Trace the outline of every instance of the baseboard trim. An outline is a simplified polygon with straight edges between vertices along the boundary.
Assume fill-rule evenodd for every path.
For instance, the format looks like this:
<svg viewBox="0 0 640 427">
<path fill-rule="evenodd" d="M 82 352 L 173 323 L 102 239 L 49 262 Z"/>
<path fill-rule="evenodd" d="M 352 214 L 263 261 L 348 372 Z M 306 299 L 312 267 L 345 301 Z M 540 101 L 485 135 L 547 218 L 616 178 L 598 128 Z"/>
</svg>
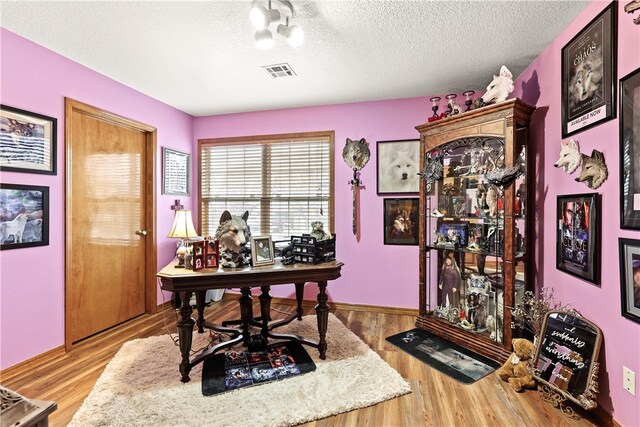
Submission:
<svg viewBox="0 0 640 427">
<path fill-rule="evenodd" d="M 603 407 L 597 406 L 593 411 L 592 416 L 594 421 L 598 426 L 607 427 L 622 427 L 613 417 L 613 416 L 606 411 Z"/>
<path fill-rule="evenodd" d="M 165 310 L 169 308 L 174 308 L 174 300 L 172 299 L 167 300 L 169 301 L 165 301 L 157 306 L 156 312 L 159 312 Z"/>
<path fill-rule="evenodd" d="M 398 315 L 417 316 L 419 312 L 418 309 L 403 308 L 360 304 L 355 304 L 329 301 L 328 304 L 332 309 L 356 311 Z M 272 303 L 297 306 L 296 298 L 280 297 L 272 297 Z M 240 294 L 234 292 L 225 292 L 223 299 L 224 300 L 228 299 L 237 300 Z M 303 308 L 313 308 L 318 302 L 314 300 L 303 300 Z"/>
<path fill-rule="evenodd" d="M 26 371 L 30 371 L 37 366 L 56 357 L 62 356 L 66 353 L 64 344 L 57 347 L 9 367 L 1 371 L 0 372 L 0 379 L 5 382 L 13 377 L 24 374 Z"/>
</svg>

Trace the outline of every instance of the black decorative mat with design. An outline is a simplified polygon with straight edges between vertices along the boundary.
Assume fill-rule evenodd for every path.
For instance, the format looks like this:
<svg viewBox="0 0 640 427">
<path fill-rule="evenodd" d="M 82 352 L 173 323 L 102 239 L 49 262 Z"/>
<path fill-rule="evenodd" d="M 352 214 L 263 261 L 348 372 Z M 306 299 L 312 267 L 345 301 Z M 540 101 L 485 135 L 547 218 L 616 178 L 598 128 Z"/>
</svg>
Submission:
<svg viewBox="0 0 640 427">
<path fill-rule="evenodd" d="M 206 396 L 212 395 L 236 389 L 280 380 L 310 372 L 316 369 L 314 362 L 300 343 L 295 341 L 287 341 L 268 345 L 264 351 L 251 352 L 247 351 L 228 351 L 214 355 L 204 361 L 202 376 L 202 393 Z"/>
<path fill-rule="evenodd" d="M 471 384 L 489 374 L 501 366 L 499 363 L 424 330 L 418 328 L 385 338 L 387 341 L 432 367 L 462 383 Z"/>
</svg>

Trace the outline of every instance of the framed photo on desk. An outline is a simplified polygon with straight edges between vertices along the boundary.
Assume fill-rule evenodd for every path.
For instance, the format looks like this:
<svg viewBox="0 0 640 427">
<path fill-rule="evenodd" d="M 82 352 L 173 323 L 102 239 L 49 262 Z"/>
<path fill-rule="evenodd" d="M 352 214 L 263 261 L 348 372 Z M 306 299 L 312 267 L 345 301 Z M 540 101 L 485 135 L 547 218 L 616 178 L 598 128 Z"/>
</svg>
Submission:
<svg viewBox="0 0 640 427">
<path fill-rule="evenodd" d="M 251 241 L 252 257 L 252 262 L 253 266 L 258 266 L 274 264 L 275 261 L 272 241 L 272 237 L 270 236 L 264 236 L 252 237 Z"/>
</svg>

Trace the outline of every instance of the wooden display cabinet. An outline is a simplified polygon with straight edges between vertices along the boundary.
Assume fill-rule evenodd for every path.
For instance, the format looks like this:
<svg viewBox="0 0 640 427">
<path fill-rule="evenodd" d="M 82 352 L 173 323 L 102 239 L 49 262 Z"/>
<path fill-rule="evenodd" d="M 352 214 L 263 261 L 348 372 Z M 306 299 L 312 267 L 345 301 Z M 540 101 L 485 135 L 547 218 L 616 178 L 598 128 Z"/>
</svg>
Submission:
<svg viewBox="0 0 640 427">
<path fill-rule="evenodd" d="M 426 162 L 442 165 L 442 176 L 435 180 L 422 179 L 420 188 L 419 249 L 419 267 L 420 305 L 416 325 L 495 360 L 505 361 L 512 350 L 511 307 L 533 286 L 530 279 L 531 255 L 531 204 L 526 201 L 526 194 L 532 195 L 534 188 L 527 172 L 532 170 L 527 152 L 527 133 L 534 108 L 517 99 L 513 99 L 417 126 L 420 136 L 421 168 L 424 172 Z M 506 184 L 495 176 L 514 167 L 518 177 Z"/>
</svg>

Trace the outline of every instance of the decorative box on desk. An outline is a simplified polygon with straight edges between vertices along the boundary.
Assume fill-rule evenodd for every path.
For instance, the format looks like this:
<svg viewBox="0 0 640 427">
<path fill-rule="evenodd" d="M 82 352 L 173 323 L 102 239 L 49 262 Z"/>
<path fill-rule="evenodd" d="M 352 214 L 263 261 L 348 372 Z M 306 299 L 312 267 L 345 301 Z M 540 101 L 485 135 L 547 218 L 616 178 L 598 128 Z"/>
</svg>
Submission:
<svg viewBox="0 0 640 427">
<path fill-rule="evenodd" d="M 336 252 L 335 248 L 336 236 L 335 233 L 331 239 L 319 241 L 314 237 L 310 235 L 294 236 L 291 237 L 291 241 L 293 246 L 293 253 L 294 261 L 297 262 L 307 264 L 316 264 L 331 261 L 336 259 Z"/>
</svg>

